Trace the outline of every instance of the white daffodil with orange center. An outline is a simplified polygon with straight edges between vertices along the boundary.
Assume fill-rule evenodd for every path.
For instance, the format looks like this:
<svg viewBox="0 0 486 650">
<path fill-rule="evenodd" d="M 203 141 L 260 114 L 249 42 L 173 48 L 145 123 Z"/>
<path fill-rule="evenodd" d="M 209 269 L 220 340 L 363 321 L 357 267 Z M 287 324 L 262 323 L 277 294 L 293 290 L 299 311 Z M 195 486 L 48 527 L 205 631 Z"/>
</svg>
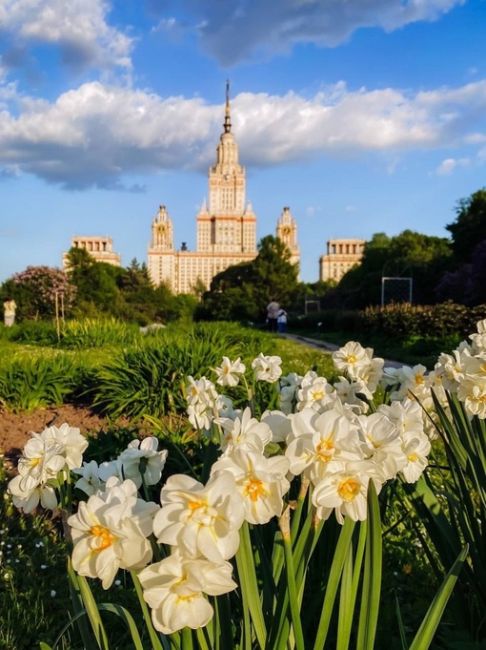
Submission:
<svg viewBox="0 0 486 650">
<path fill-rule="evenodd" d="M 146 567 L 138 576 L 142 585 L 144 598 L 152 610 L 152 620 L 155 628 L 164 634 L 171 634 L 186 627 L 193 629 L 204 627 L 213 617 L 213 609 L 205 595 L 218 596 L 233 590 L 238 586 L 232 579 L 232 567 L 230 563 L 222 561 L 216 563 L 200 558 L 188 558 L 178 551 L 174 551 L 170 556 L 161 561 Z"/>
<path fill-rule="evenodd" d="M 245 511 L 245 518 L 249 523 L 258 524 L 263 524 L 267 522 L 274 516 L 280 516 L 283 509 L 283 498 L 290 486 L 289 482 L 286 477 L 289 467 L 288 460 L 282 456 L 267 457 L 240 447 L 233 450 L 232 453 L 221 458 L 213 465 L 212 474 L 215 478 L 228 472 L 233 477 L 240 495 L 241 495 Z"/>
<path fill-rule="evenodd" d="M 414 483 L 419 479 L 428 463 L 428 455 L 431 449 L 431 445 L 428 437 L 424 434 L 420 434 L 412 432 L 403 434 L 402 449 L 406 459 L 406 465 L 400 469 L 403 476 L 408 483 Z"/>
<path fill-rule="evenodd" d="M 101 579 L 103 588 L 108 589 L 111 585 L 119 568 L 128 569 L 141 569 L 152 559 L 152 547 L 147 537 L 152 533 L 153 518 L 158 509 L 156 503 L 148 503 L 138 498 L 136 485 L 130 479 L 121 483 L 113 477 L 108 480 L 105 491 L 90 496 L 87 502 L 80 502 L 78 512 L 68 519 L 74 546 L 72 557 L 73 568 L 81 575 Z"/>
<path fill-rule="evenodd" d="M 297 394 L 297 410 L 301 411 L 306 408 L 312 408 L 317 411 L 322 411 L 327 405 L 333 401 L 333 397 L 334 389 L 332 385 L 328 383 L 325 378 L 317 376 L 310 381 L 309 382 L 307 374 L 303 381 L 301 387 Z"/>
<path fill-rule="evenodd" d="M 371 349 L 371 356 L 366 349 L 362 347 L 360 343 L 353 341 L 349 341 L 346 345 L 332 353 L 332 357 L 334 365 L 339 372 L 344 373 L 351 379 L 355 380 L 359 379 L 360 370 L 366 367 L 370 364 L 372 353 Z"/>
<path fill-rule="evenodd" d="M 233 363 L 228 357 L 224 356 L 221 365 L 221 366 L 214 368 L 217 375 L 216 383 L 222 386 L 232 387 L 237 386 L 239 382 L 246 369 L 245 365 L 241 361 L 239 356 Z"/>
<path fill-rule="evenodd" d="M 233 477 L 228 474 L 212 477 L 205 486 L 189 476 L 178 474 L 170 477 L 161 491 L 161 509 L 155 517 L 153 529 L 159 543 L 176 546 L 192 557 L 201 556 L 213 561 L 229 560 L 236 552 L 239 545 L 239 530 L 244 520 L 244 509 L 242 500 L 236 489 Z"/>
<path fill-rule="evenodd" d="M 339 471 L 327 473 L 315 487 L 312 496 L 312 501 L 316 509 L 317 516 L 326 520 L 334 510 L 337 521 L 342 524 L 346 515 L 355 521 L 367 519 L 367 493 L 369 480 L 373 478 L 378 493 L 381 488 L 381 481 L 370 464 L 366 462 L 360 463 L 349 463 Z"/>
<path fill-rule="evenodd" d="M 338 411 L 334 409 L 318 414 L 312 409 L 306 409 L 301 412 L 290 416 L 292 431 L 288 439 L 288 444 L 285 454 L 289 461 L 290 470 L 295 476 L 304 473 L 313 482 L 318 482 L 325 473 L 336 469 L 336 462 L 340 467 L 345 460 L 360 460 L 363 456 L 360 446 L 356 427 L 344 416 Z"/>
</svg>

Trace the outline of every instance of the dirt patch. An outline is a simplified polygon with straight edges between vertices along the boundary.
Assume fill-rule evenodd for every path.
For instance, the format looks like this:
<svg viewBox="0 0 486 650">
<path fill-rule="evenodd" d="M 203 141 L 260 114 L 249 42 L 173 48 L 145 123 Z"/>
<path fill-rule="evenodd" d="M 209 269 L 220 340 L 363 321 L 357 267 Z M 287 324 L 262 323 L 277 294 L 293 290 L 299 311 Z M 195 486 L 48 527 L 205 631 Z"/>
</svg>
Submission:
<svg viewBox="0 0 486 650">
<path fill-rule="evenodd" d="M 71 426 L 79 428 L 82 434 L 99 432 L 107 429 L 109 424 L 114 425 L 106 419 L 94 413 L 89 408 L 67 404 L 57 407 L 52 407 L 41 409 L 28 413 L 14 413 L 0 409 L 0 451 L 9 459 L 14 461 L 33 432 L 40 432 L 45 428 L 52 425 L 57 426 L 67 423 Z M 124 420 L 116 423 L 122 426 L 127 426 L 128 421 Z"/>
</svg>

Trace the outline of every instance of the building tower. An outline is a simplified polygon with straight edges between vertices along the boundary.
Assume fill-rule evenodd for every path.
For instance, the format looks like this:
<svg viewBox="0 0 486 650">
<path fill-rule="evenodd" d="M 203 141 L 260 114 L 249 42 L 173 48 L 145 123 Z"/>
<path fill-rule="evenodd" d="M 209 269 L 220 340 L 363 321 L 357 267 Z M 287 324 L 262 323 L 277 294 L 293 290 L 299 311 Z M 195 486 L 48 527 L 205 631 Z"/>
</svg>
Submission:
<svg viewBox="0 0 486 650">
<path fill-rule="evenodd" d="M 161 206 L 152 223 L 152 237 L 148 252 L 148 268 L 150 276 L 155 285 L 165 282 L 175 294 L 199 291 L 202 285 L 208 289 L 214 276 L 232 266 L 253 260 L 257 256 L 256 233 L 256 217 L 250 203 L 246 203 L 246 170 L 239 162 L 238 146 L 232 131 L 229 86 L 227 82 L 226 89 L 223 129 L 216 150 L 216 162 L 209 168 L 208 189 L 208 200 L 204 201 L 197 215 L 197 238 L 196 250 L 190 251 L 184 244 L 179 251 L 173 247 L 173 226 L 165 206 Z M 288 208 L 284 208 L 276 233 L 290 248 L 293 261 L 298 262 L 299 256 L 295 221 Z"/>
<path fill-rule="evenodd" d="M 209 204 L 204 203 L 197 217 L 197 248 L 198 252 L 249 253 L 256 253 L 256 218 L 250 206 L 245 204 L 246 186 L 245 169 L 239 163 L 239 154 L 238 147 L 231 129 L 231 115 L 229 95 L 229 82 L 226 83 L 225 115 L 222 133 L 216 151 L 216 162 L 209 170 Z"/>
<path fill-rule="evenodd" d="M 300 260 L 300 253 L 297 241 L 297 223 L 292 215 L 289 207 L 285 206 L 280 217 L 277 222 L 276 236 L 285 244 L 290 251 L 291 255 L 290 263 L 298 264 Z"/>
<path fill-rule="evenodd" d="M 165 283 L 172 288 L 175 265 L 173 238 L 173 225 L 165 205 L 160 205 L 159 209 L 152 222 L 152 235 L 148 258 L 148 268 L 149 274 L 155 284 Z"/>
</svg>

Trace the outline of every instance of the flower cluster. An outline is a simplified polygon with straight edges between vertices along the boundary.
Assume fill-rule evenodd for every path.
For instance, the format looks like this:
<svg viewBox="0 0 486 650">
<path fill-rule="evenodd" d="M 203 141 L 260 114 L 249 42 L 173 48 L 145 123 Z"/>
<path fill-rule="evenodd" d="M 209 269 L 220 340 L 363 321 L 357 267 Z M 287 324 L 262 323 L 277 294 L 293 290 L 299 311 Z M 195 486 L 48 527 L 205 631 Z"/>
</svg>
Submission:
<svg viewBox="0 0 486 650">
<path fill-rule="evenodd" d="M 417 400 L 423 408 L 424 425 L 430 438 L 435 438 L 434 423 L 434 403 L 432 391 L 443 408 L 447 410 L 448 406 L 446 391 L 456 395 L 463 404 L 469 417 L 476 416 L 481 419 L 486 419 L 486 319 L 477 323 L 475 332 L 469 336 L 471 342 L 462 341 L 452 353 L 442 353 L 431 373 L 422 365 L 398 368 L 386 368 L 381 382 L 390 390 L 390 400 Z"/>
<path fill-rule="evenodd" d="M 218 386 L 233 388 L 243 381 L 248 390 L 248 406 L 239 410 L 229 397 L 219 393 L 215 383 L 205 377 L 195 379 L 189 376 L 186 391 L 189 422 L 219 445 L 219 456 L 211 466 L 206 483 L 180 473 L 168 477 L 160 492 L 160 505 L 141 499 L 137 490 L 160 483 L 167 454 L 153 437 L 131 442 L 116 460 L 99 464 L 92 461 L 81 466 L 83 451 L 72 434 L 55 447 L 56 435 L 39 434 L 26 446 L 25 461 L 10 489 L 14 495 L 17 483 L 26 484 L 26 475 L 46 487 L 52 476 L 69 467 L 79 477 L 75 485 L 89 497 L 68 520 L 74 544 L 72 565 L 80 575 L 100 578 L 105 589 L 113 584 L 118 569 L 137 570 L 145 601 L 151 606 L 154 628 L 167 635 L 186 627 L 195 629 L 206 625 L 214 613 L 209 597 L 224 594 L 236 588 L 230 561 L 239 551 L 241 528 L 250 525 L 263 525 L 284 512 L 291 484 L 295 477 L 308 492 L 314 518 L 324 520 L 334 514 L 340 524 L 347 517 L 355 521 L 366 519 L 368 486 L 372 480 L 378 493 L 385 483 L 400 474 L 408 482 L 416 481 L 426 466 L 431 444 L 424 430 L 420 404 L 408 398 L 381 405 L 372 413 L 369 405 L 383 371 L 383 360 L 373 358 L 372 351 L 352 342 L 335 354 L 335 362 L 342 375 L 334 385 L 311 370 L 303 376 L 293 373 L 282 377 L 280 357 L 260 355 L 251 363 L 252 377 L 245 377 L 246 366 L 225 356 L 220 367 L 214 369 Z M 273 402 L 281 408 L 265 411 L 258 418 L 252 410 L 255 388 L 251 383 L 259 381 L 272 384 Z M 154 544 L 163 545 L 162 558 L 151 564 Z"/>
<path fill-rule="evenodd" d="M 18 464 L 18 475 L 9 482 L 9 489 L 15 506 L 27 513 L 32 512 L 40 502 L 43 508 L 54 510 L 58 505 L 55 488 L 64 481 L 64 474 L 82 463 L 82 455 L 88 445 L 85 437 L 81 435 L 79 429 L 64 424 L 60 427 L 50 426 L 40 433 L 34 433 L 31 438 L 26 444 Z"/>
<path fill-rule="evenodd" d="M 99 466 L 95 461 L 85 462 L 81 467 L 77 466 L 73 471 L 80 477 L 74 486 L 89 496 L 104 488 L 104 484 L 112 477 L 116 477 L 121 480 L 130 479 L 138 489 L 143 483 L 147 486 L 155 485 L 160 481 L 167 456 L 167 450 L 158 451 L 158 440 L 154 437 L 147 437 L 142 440 L 132 440 L 127 447 L 115 460 L 102 462 Z"/>
</svg>

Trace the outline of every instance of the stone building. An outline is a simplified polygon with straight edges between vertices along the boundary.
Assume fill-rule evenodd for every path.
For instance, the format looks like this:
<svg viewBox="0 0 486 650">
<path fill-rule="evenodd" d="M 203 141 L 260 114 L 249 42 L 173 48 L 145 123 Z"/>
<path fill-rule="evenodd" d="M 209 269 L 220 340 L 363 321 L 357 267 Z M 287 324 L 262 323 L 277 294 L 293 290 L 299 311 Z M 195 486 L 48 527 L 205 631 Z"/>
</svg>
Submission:
<svg viewBox="0 0 486 650">
<path fill-rule="evenodd" d="M 333 239 L 327 241 L 327 254 L 319 257 L 319 279 L 322 281 L 332 280 L 339 282 L 346 272 L 356 265 L 360 264 L 364 252 L 365 240 L 359 239 Z"/>
<path fill-rule="evenodd" d="M 154 284 L 166 283 L 174 293 L 191 293 L 198 284 L 208 289 L 213 277 L 230 266 L 252 261 L 257 256 L 256 216 L 250 203 L 246 202 L 246 170 L 239 162 L 238 146 L 232 131 L 229 92 L 227 85 L 224 125 L 216 151 L 216 163 L 209 168 L 208 201 L 204 202 L 196 218 L 197 234 L 196 251 L 189 251 L 184 243 L 179 251 L 174 248 L 173 224 L 165 205 L 161 205 L 152 223 L 152 235 L 148 253 L 148 271 Z M 290 247 L 293 262 L 299 263 L 299 250 L 297 242 L 297 226 L 289 208 L 285 207 L 278 222 L 276 234 Z"/>
<path fill-rule="evenodd" d="M 83 248 L 94 258 L 96 262 L 102 262 L 117 266 L 121 266 L 121 258 L 119 254 L 113 251 L 113 241 L 111 237 L 101 236 L 74 236 L 71 240 L 71 248 Z M 63 268 L 66 269 L 68 265 L 67 252 L 63 254 Z"/>
</svg>

